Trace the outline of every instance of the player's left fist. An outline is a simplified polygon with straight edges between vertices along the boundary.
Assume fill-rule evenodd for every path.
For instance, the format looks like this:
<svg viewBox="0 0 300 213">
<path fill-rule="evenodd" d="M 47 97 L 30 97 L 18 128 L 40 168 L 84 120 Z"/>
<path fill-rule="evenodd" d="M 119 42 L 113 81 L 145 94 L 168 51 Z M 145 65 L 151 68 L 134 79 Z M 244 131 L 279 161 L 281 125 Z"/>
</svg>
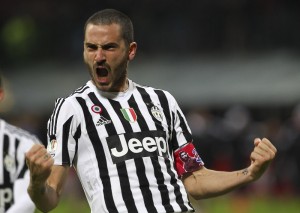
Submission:
<svg viewBox="0 0 300 213">
<path fill-rule="evenodd" d="M 254 141 L 254 149 L 251 154 L 250 158 L 251 160 L 251 164 L 249 168 L 249 169 L 254 180 L 258 179 L 266 170 L 273 159 L 275 158 L 277 151 L 276 147 L 267 139 L 265 138 L 261 139 L 257 138 Z"/>
</svg>

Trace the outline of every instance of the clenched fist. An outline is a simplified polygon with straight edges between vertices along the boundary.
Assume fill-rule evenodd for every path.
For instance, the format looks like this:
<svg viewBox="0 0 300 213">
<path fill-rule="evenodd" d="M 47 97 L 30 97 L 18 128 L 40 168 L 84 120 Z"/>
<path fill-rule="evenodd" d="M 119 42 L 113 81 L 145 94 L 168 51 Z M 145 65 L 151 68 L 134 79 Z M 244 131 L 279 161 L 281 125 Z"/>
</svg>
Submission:
<svg viewBox="0 0 300 213">
<path fill-rule="evenodd" d="M 36 144 L 32 146 L 32 147 L 26 154 L 26 162 L 30 171 L 31 184 L 33 183 L 39 185 L 45 183 L 51 172 L 51 169 L 54 163 L 54 161 L 44 146 L 39 144 Z"/>
<path fill-rule="evenodd" d="M 253 179 L 253 180 L 257 180 L 265 171 L 270 163 L 275 158 L 277 150 L 275 147 L 268 139 L 264 138 L 262 139 L 256 138 L 254 141 L 254 149 L 250 155 L 251 163 L 250 167 L 248 169 Z"/>
</svg>

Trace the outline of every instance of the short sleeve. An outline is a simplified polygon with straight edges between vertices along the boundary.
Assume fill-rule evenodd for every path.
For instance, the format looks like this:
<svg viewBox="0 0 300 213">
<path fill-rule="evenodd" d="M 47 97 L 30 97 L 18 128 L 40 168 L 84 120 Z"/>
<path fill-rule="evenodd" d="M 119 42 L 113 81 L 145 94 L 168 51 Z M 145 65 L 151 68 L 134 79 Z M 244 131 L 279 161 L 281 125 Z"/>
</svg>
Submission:
<svg viewBox="0 0 300 213">
<path fill-rule="evenodd" d="M 67 99 L 63 99 L 61 98 L 56 101 L 54 110 L 48 122 L 48 140 L 47 149 L 48 151 L 54 159 L 54 165 L 67 165 L 71 166 L 74 159 L 76 146 L 77 141 L 76 141 L 74 136 L 79 127 L 79 123 L 77 122 L 76 115 L 72 102 Z"/>
<path fill-rule="evenodd" d="M 171 113 L 173 118 L 173 122 L 172 127 L 173 125 L 172 138 L 172 144 L 173 150 L 175 150 L 184 145 L 193 141 L 192 134 L 189 126 L 186 120 L 185 116 L 174 97 L 169 93 L 167 93 L 168 100 L 170 105 Z"/>
</svg>

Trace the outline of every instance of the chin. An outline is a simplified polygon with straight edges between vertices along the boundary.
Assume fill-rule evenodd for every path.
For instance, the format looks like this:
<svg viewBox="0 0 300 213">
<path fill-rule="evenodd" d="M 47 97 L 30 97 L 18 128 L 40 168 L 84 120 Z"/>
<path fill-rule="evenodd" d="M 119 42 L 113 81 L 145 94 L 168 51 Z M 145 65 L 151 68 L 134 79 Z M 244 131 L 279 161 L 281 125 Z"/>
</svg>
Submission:
<svg viewBox="0 0 300 213">
<path fill-rule="evenodd" d="M 100 90 L 105 92 L 109 92 L 111 88 L 109 85 L 105 85 L 101 84 L 97 83 L 99 84 L 96 84 L 96 87 Z"/>
</svg>

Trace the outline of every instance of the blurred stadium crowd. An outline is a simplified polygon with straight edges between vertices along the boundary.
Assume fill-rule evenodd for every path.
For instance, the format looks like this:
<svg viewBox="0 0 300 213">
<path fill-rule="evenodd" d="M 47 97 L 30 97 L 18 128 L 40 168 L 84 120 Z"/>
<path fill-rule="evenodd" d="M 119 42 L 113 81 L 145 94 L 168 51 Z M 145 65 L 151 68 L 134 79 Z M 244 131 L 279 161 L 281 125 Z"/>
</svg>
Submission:
<svg viewBox="0 0 300 213">
<path fill-rule="evenodd" d="M 143 1 L 133 0 L 124 1 L 114 0 L 95 1 L 91 0 L 80 0 L 76 1 L 68 0 L 60 1 L 56 0 L 48 1 L 33 0 L 29 1 L 13 0 L 9 1 L 3 1 L 0 10 L 0 47 L 1 65 L 18 66 L 23 62 L 30 63 L 43 60 L 59 60 L 65 62 L 69 60 L 81 59 L 83 25 L 86 19 L 91 13 L 104 8 L 115 8 L 125 12 L 132 17 L 134 23 L 136 39 L 139 45 L 139 52 L 147 55 L 168 54 L 184 54 L 184 56 L 197 53 L 207 54 L 209 53 L 228 54 L 228 52 L 261 52 L 287 49 L 291 51 L 299 52 L 300 46 L 300 30 L 299 26 L 300 18 L 298 10 L 300 2 L 295 0 L 288 0 L 284 1 L 276 0 L 261 1 L 257 0 L 226 0 L 222 1 L 210 0 L 195 1 L 147 0 Z"/>
<path fill-rule="evenodd" d="M 300 195 L 300 155 L 300 104 L 292 109 L 273 109 L 269 107 L 266 109 L 261 108 L 257 109 L 253 108 L 251 109 L 244 106 L 235 105 L 225 109 L 212 111 L 210 110 L 201 110 L 197 109 L 188 111 L 187 118 L 190 124 L 198 149 L 205 161 L 208 168 L 213 168 L 227 171 L 241 169 L 250 163 L 249 154 L 253 148 L 253 140 L 257 137 L 264 137 L 268 138 L 274 143 L 278 150 L 278 154 L 266 176 L 257 182 L 242 189 L 240 191 L 252 193 L 256 191 L 260 194 L 279 196 L 287 196 Z"/>
</svg>

